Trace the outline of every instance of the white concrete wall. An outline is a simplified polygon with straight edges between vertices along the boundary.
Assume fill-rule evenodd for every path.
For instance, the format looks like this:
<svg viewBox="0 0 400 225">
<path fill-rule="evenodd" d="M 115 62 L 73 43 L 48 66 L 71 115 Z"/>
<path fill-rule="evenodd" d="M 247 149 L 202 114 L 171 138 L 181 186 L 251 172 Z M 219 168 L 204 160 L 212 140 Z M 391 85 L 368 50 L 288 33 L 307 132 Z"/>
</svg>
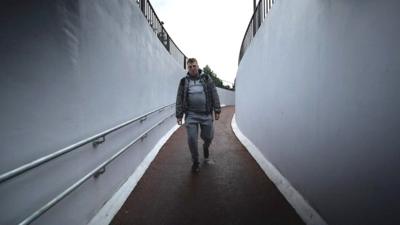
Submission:
<svg viewBox="0 0 400 225">
<path fill-rule="evenodd" d="M 217 89 L 218 95 L 220 99 L 220 103 L 221 105 L 230 106 L 235 104 L 235 93 L 234 91 L 221 88 L 216 87 L 218 88 Z"/>
<path fill-rule="evenodd" d="M 0 174 L 1 174 L 81 140 L 162 106 L 174 103 L 179 80 L 185 73 L 180 64 L 173 59 L 158 40 L 134 1 L 59 0 L 23 1 L 2 1 L 0 8 L 0 98 L 1 105 L 0 158 Z M 134 124 L 106 137 L 106 142 L 95 149 L 89 144 L 71 153 L 6 182 L 0 184 L 0 224 L 16 224 L 63 191 L 147 129 L 167 115 L 174 112 L 174 107 L 148 118 L 145 122 Z M 130 176 L 161 137 L 176 124 L 176 118 L 172 117 L 152 132 L 144 141 L 133 146 L 129 151 L 107 167 L 105 173 L 97 179 L 91 179 L 37 220 L 34 224 L 86 224 L 121 185 Z"/>
<path fill-rule="evenodd" d="M 270 14 L 259 30 L 239 65 L 236 81 L 236 120 L 241 131 L 261 152 L 321 216 L 330 225 L 353 225 L 400 224 L 400 219 L 397 214 L 400 210 L 398 185 L 400 185 L 399 165 L 400 153 L 400 116 L 400 75 L 400 2 L 393 0 L 376 1 L 368 0 L 349 0 L 345 1 L 311 0 L 296 1 L 280 0 L 274 4 Z"/>
</svg>

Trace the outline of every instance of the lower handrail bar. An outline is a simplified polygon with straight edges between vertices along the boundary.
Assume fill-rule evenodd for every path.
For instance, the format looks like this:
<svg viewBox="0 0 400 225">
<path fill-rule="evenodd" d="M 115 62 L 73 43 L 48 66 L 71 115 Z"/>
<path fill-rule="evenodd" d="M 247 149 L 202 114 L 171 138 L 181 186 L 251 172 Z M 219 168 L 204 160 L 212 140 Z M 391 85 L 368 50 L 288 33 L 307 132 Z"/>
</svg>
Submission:
<svg viewBox="0 0 400 225">
<path fill-rule="evenodd" d="M 175 115 L 175 112 L 164 118 L 159 122 L 144 132 L 138 137 L 136 138 L 116 153 L 109 159 L 98 166 L 75 183 L 64 191 L 47 203 L 24 220 L 17 225 L 27 225 L 31 223 L 48 210 L 60 201 L 71 193 L 91 177 L 96 175 L 98 171 L 102 170 L 110 163 L 119 156 L 124 153 L 127 149 L 140 140 L 142 140 L 142 137 L 146 135 L 155 128 L 161 124 L 166 120 L 171 117 Z"/>
<path fill-rule="evenodd" d="M 176 103 L 174 103 L 158 108 L 144 115 L 135 118 L 121 124 L 85 139 L 67 147 L 61 149 L 55 152 L 35 160 L 29 163 L 23 165 L 17 168 L 0 175 L 0 184 L 19 175 L 29 170 L 39 166 L 53 159 L 57 158 L 78 148 L 91 142 L 92 142 L 101 137 L 103 137 L 114 131 L 124 127 L 148 115 L 158 111 L 161 109 L 169 107 Z"/>
</svg>

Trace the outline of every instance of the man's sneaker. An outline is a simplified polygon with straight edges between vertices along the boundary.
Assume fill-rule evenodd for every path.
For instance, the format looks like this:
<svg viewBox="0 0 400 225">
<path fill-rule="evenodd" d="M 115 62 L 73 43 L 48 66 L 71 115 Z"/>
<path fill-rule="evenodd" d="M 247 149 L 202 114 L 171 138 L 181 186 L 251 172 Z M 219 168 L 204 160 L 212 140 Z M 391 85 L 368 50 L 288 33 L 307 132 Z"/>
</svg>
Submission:
<svg viewBox="0 0 400 225">
<path fill-rule="evenodd" d="M 200 171 L 199 163 L 194 163 L 192 166 L 192 172 L 197 173 Z"/>
<path fill-rule="evenodd" d="M 209 158 L 204 158 L 204 164 L 209 165 L 214 164 L 214 161 Z"/>
</svg>

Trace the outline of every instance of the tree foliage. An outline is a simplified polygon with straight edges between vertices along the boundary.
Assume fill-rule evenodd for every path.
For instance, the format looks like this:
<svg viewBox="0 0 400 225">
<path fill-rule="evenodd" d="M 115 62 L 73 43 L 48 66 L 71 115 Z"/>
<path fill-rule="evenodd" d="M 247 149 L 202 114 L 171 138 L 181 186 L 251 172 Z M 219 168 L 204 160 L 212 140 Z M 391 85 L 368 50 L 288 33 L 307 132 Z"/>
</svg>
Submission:
<svg viewBox="0 0 400 225">
<path fill-rule="evenodd" d="M 225 86 L 223 85 L 223 81 L 219 78 L 218 78 L 217 74 L 214 73 L 208 65 L 206 65 L 203 69 L 203 73 L 210 76 L 212 78 L 215 85 L 216 86 L 221 88 L 230 89 L 229 85 Z"/>
</svg>

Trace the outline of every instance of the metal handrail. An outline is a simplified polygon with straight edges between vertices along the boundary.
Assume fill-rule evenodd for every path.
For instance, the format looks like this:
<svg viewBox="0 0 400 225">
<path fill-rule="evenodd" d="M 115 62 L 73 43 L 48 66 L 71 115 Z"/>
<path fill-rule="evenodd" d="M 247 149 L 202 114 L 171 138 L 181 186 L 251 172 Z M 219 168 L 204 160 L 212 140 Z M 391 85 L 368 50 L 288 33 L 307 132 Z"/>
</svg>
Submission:
<svg viewBox="0 0 400 225">
<path fill-rule="evenodd" d="M 257 5 L 251 18 L 248 25 L 240 47 L 238 63 L 240 64 L 240 62 L 243 56 L 251 42 L 253 38 L 256 34 L 260 26 L 266 18 L 266 17 L 275 1 L 276 0 L 260 0 Z M 249 40 L 246 39 L 249 38 Z"/>
<path fill-rule="evenodd" d="M 171 56 L 177 60 L 179 64 L 183 64 L 183 68 L 186 69 L 186 63 L 188 58 L 186 56 L 171 38 L 167 31 L 165 29 L 162 22 L 157 15 L 152 5 L 149 0 L 137 0 L 137 2 L 144 16 L 153 30 L 156 34 L 159 39 L 166 49 L 171 55 Z"/>
<path fill-rule="evenodd" d="M 243 57 L 245 50 L 246 52 L 247 47 L 244 46 L 246 38 L 249 34 L 250 27 L 251 28 L 253 28 L 253 20 L 255 19 L 253 19 L 257 11 L 259 5 L 257 5 L 253 14 L 251 17 L 251 18 L 248 24 L 247 28 L 245 32 L 245 36 L 244 34 L 241 45 L 239 54 L 239 58 L 238 62 L 240 63 L 241 59 Z M 260 2 L 257 4 L 260 4 L 261 0 Z"/>
<path fill-rule="evenodd" d="M 0 175 L 0 184 L 17 176 L 39 166 L 53 159 L 57 158 L 78 148 L 91 142 L 93 142 L 113 132 L 141 119 L 151 114 L 160 110 L 171 106 L 176 103 L 173 103 L 168 105 L 161 107 L 149 112 L 144 115 L 140 116 L 118 125 L 112 128 L 106 130 L 100 133 L 80 141 L 76 143 L 61 149 L 55 152 L 35 160 L 29 163 L 23 165 L 17 168 Z"/>
<path fill-rule="evenodd" d="M 51 200 L 44 205 L 39 209 L 19 223 L 19 225 L 25 225 L 29 224 L 35 220 L 40 216 L 47 211 L 56 204 L 71 193 L 91 177 L 93 176 L 97 177 L 99 173 L 101 174 L 105 172 L 105 167 L 115 159 L 126 151 L 127 149 L 140 140 L 143 140 L 144 137 L 147 137 L 147 134 L 155 128 L 160 125 L 166 120 L 171 117 L 175 115 L 175 113 L 172 113 L 150 128 L 143 133 L 132 141 L 127 145 L 121 149 L 106 161 L 101 164 L 94 169 L 68 188 Z"/>
</svg>

